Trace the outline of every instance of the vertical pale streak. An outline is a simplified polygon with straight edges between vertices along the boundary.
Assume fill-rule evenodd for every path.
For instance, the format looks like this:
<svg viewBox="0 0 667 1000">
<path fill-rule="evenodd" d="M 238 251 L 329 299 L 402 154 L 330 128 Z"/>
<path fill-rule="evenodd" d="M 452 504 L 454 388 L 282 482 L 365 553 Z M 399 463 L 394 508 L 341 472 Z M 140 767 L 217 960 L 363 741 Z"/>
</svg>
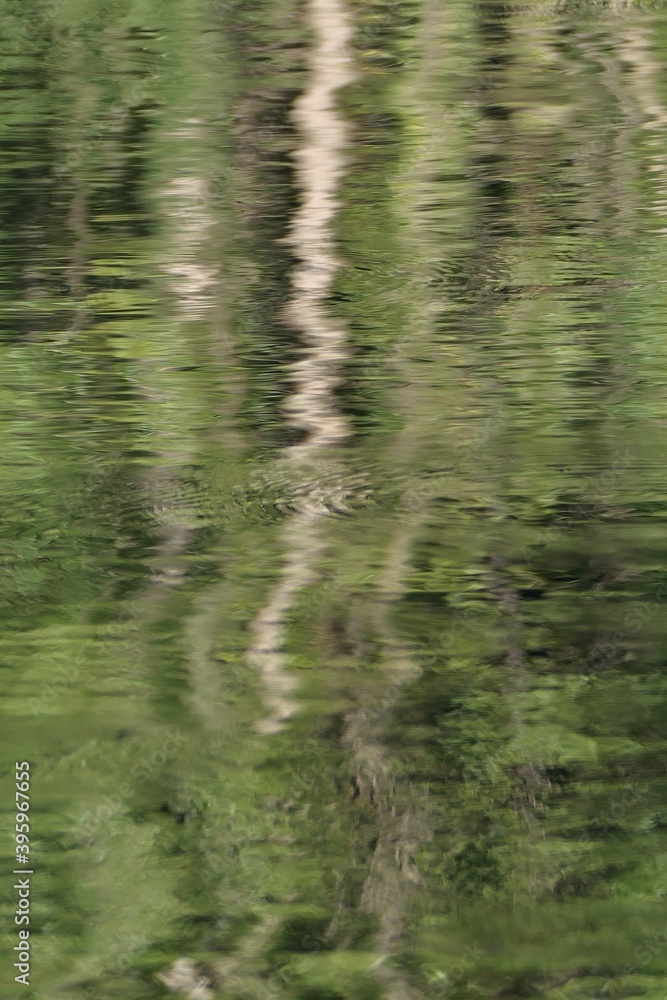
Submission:
<svg viewBox="0 0 667 1000">
<path fill-rule="evenodd" d="M 291 449 L 295 453 L 310 453 L 325 444 L 340 442 L 350 434 L 347 423 L 336 409 L 333 391 L 339 382 L 338 365 L 346 356 L 346 331 L 327 313 L 323 300 L 329 291 L 339 265 L 330 224 L 338 208 L 336 193 L 344 168 L 344 151 L 347 140 L 347 126 L 334 104 L 335 91 L 355 79 L 346 49 L 352 31 L 340 0 L 310 0 L 309 13 L 316 40 L 311 59 L 311 85 L 295 104 L 294 118 L 302 138 L 302 146 L 294 152 L 298 188 L 302 196 L 302 204 L 294 219 L 288 240 L 299 263 L 292 275 L 293 297 L 286 311 L 286 319 L 301 332 L 306 349 L 303 358 L 294 366 L 291 380 L 295 389 L 285 405 L 290 424 L 308 433 L 305 441 Z"/>
<path fill-rule="evenodd" d="M 182 324 L 203 318 L 211 306 L 216 276 L 213 270 L 202 265 L 197 259 L 213 221 L 205 210 L 207 187 L 204 177 L 186 176 L 173 179 L 159 194 L 166 220 L 179 233 L 172 259 L 162 264 L 162 271 L 170 277 L 177 306 L 176 320 Z M 175 435 L 167 420 L 155 437 L 164 441 L 164 448 L 156 451 L 156 462 L 146 477 L 149 493 L 153 498 L 153 510 L 162 540 L 156 551 L 157 566 L 152 578 L 155 583 L 175 585 L 184 581 L 185 573 L 182 557 L 190 541 L 194 525 L 193 512 L 179 497 L 180 491 L 179 474 L 193 462 L 196 454 L 195 436 L 187 433 L 187 429 Z M 145 368 L 143 391 L 150 401 L 158 405 L 170 402 L 169 380 L 162 377 L 169 371 L 168 357 L 156 356 Z M 198 122 L 192 121 L 172 135 L 176 143 L 194 143 L 199 136 Z M 184 343 L 174 338 L 177 351 Z"/>
<path fill-rule="evenodd" d="M 655 195 L 652 202 L 652 208 L 657 218 L 664 218 L 667 207 L 667 154 L 665 148 L 665 136 L 667 128 L 667 111 L 660 99 L 659 79 L 662 67 L 660 62 L 655 59 L 651 49 L 650 36 L 647 30 L 634 22 L 621 36 L 619 50 L 622 60 L 633 68 L 630 84 L 635 100 L 644 118 L 639 127 L 652 133 L 648 143 L 650 149 L 648 170 L 655 175 Z M 667 231 L 664 227 L 658 230 L 663 236 Z"/>
<path fill-rule="evenodd" d="M 285 321 L 300 331 L 304 355 L 291 371 L 292 392 L 285 404 L 288 424 L 304 432 L 303 440 L 285 450 L 284 457 L 291 465 L 290 478 L 300 474 L 298 467 L 319 458 L 325 447 L 343 442 L 350 434 L 349 424 L 337 409 L 334 391 L 340 380 L 339 366 L 346 356 L 346 334 L 344 326 L 328 313 L 324 302 L 339 266 L 331 224 L 339 207 L 337 191 L 344 169 L 344 152 L 347 141 L 346 123 L 335 107 L 335 92 L 355 78 L 348 48 L 352 30 L 341 0 L 308 0 L 307 13 L 314 38 L 309 60 L 310 84 L 295 104 L 294 117 L 302 142 L 294 154 L 297 185 L 302 203 L 294 218 L 288 241 L 298 262 L 291 276 L 292 297 L 285 312 Z M 297 592 L 314 580 L 313 565 L 324 544 L 318 526 L 328 512 L 323 481 L 314 478 L 285 529 L 286 555 L 282 575 L 252 626 L 254 639 L 247 658 L 261 676 L 268 716 L 256 724 L 260 733 L 277 733 L 297 708 L 290 696 L 297 683 L 286 668 L 283 650 L 286 619 Z"/>
</svg>

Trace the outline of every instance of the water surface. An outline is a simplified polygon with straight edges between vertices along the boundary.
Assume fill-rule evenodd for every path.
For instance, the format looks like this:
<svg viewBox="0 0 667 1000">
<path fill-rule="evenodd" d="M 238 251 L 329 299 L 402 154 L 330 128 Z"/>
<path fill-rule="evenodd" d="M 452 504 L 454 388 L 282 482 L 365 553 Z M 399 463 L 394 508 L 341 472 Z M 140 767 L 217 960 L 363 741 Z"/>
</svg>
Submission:
<svg viewBox="0 0 667 1000">
<path fill-rule="evenodd" d="M 338 0 L 22 5 L 7 1 L 0 11 L 1 374 L 3 813 L 5 871 L 14 869 L 14 760 L 31 762 L 31 990 L 38 1000 L 157 1000 L 173 994 L 197 1000 L 439 1000 L 446 997 L 663 998 L 667 984 L 665 568 L 667 121 L 666 22 L 661 5 Z M 10 881 L 3 900 L 8 957 L 17 939 Z M 7 958 L 1 996 L 18 994 Z"/>
</svg>

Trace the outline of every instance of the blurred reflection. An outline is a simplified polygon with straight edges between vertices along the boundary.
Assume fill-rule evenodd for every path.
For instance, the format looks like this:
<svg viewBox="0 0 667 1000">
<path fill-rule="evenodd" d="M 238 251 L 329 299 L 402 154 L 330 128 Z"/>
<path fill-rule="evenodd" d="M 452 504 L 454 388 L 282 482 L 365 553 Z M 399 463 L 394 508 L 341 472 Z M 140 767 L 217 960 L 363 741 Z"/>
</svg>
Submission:
<svg viewBox="0 0 667 1000">
<path fill-rule="evenodd" d="M 664 995 L 667 967 L 661 912 L 665 875 L 665 538 L 665 178 L 667 119 L 663 66 L 667 26 L 662 10 L 625 4 L 319 0 L 93 6 L 65 0 L 37 8 L 6 4 L 0 60 L 1 343 L 3 751 L 34 770 L 34 853 L 40 888 L 30 927 L 34 989 L 45 998 L 223 996 L 243 1000 L 336 1000 L 535 996 L 564 1000 Z M 6 804 L 4 845 L 13 843 L 15 819 Z M 7 777 L 1 802 L 14 802 Z"/>
</svg>

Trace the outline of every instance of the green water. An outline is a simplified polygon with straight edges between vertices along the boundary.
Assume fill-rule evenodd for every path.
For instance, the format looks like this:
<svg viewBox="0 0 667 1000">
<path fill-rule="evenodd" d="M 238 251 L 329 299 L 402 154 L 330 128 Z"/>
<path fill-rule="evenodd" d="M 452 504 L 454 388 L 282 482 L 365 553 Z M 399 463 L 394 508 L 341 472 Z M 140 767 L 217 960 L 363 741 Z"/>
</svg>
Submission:
<svg viewBox="0 0 667 1000">
<path fill-rule="evenodd" d="M 46 1000 L 372 1000 L 664 998 L 667 987 L 667 617 L 667 19 L 662 4 L 408 0 L 151 0 L 23 2 L 0 3 L 0 400 L 2 757 L 0 853 L 3 859 L 1 997 Z M 30 986 L 15 982 L 15 768 L 30 762 Z"/>
</svg>

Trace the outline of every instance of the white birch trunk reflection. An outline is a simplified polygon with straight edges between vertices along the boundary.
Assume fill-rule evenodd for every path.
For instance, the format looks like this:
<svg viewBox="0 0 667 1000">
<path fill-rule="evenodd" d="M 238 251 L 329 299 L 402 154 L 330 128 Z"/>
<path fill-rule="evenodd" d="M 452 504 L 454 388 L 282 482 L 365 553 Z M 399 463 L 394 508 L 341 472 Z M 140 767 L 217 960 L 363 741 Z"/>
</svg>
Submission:
<svg viewBox="0 0 667 1000">
<path fill-rule="evenodd" d="M 335 93 L 355 78 L 348 48 L 352 29 L 343 4 L 336 0 L 310 0 L 307 11 L 315 39 L 310 56 L 310 84 L 296 103 L 293 114 L 303 142 L 295 152 L 297 185 L 301 195 L 301 206 L 294 218 L 288 240 L 298 261 L 291 278 L 293 294 L 284 319 L 301 333 L 303 356 L 291 371 L 292 392 L 285 405 L 288 423 L 304 433 L 304 439 L 286 450 L 284 457 L 290 466 L 289 478 L 301 477 L 302 464 L 321 459 L 324 448 L 341 443 L 350 436 L 350 426 L 336 405 L 334 392 L 340 380 L 339 366 L 346 356 L 346 332 L 344 326 L 328 313 L 325 301 L 339 266 L 331 224 L 339 207 L 336 191 L 344 170 L 347 127 L 335 106 Z M 252 625 L 254 640 L 247 659 L 261 676 L 268 715 L 256 725 L 259 732 L 277 733 L 297 707 L 291 696 L 297 681 L 287 670 L 283 650 L 286 621 L 296 593 L 313 580 L 315 560 L 324 545 L 319 526 L 330 510 L 325 502 L 328 494 L 320 478 L 314 477 L 285 529 L 286 554 L 281 578 L 270 594 L 267 603 Z"/>
</svg>

